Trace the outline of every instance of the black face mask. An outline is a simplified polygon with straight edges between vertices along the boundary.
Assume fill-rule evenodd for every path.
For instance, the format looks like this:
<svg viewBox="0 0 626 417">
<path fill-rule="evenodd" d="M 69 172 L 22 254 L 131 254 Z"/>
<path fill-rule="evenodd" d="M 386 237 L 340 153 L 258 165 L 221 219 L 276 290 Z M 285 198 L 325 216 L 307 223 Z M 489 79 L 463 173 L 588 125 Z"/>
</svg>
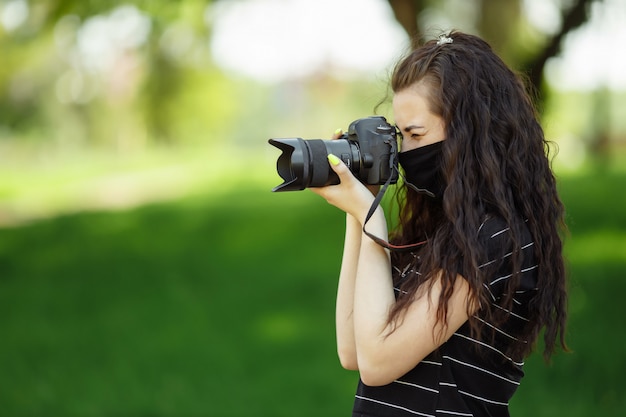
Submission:
<svg viewBox="0 0 626 417">
<path fill-rule="evenodd" d="M 426 194 L 436 199 L 441 200 L 446 186 L 442 170 L 442 164 L 443 154 L 442 149 L 443 141 L 439 141 L 425 146 L 398 153 L 398 160 L 405 173 L 405 178 L 407 185 L 418 192 Z"/>
</svg>

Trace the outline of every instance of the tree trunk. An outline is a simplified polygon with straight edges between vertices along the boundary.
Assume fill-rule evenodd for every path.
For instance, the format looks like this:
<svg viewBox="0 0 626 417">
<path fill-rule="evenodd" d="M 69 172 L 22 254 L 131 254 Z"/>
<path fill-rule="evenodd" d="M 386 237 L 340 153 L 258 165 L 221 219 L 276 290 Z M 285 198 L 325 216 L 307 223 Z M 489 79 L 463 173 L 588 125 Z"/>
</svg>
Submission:
<svg viewBox="0 0 626 417">
<path fill-rule="evenodd" d="M 576 3 L 568 10 L 564 10 L 562 14 L 562 26 L 559 32 L 552 36 L 548 41 L 542 50 L 523 66 L 527 72 L 531 83 L 538 92 L 542 91 L 543 74 L 547 61 L 561 52 L 562 43 L 566 35 L 571 31 L 579 27 L 589 19 L 589 11 L 593 2 L 599 0 L 576 0 Z"/>
<path fill-rule="evenodd" d="M 418 23 L 418 15 L 424 8 L 423 0 L 389 0 L 389 3 L 394 13 L 395 18 L 401 25 L 410 38 L 412 47 L 414 48 L 418 46 L 421 33 Z"/>
</svg>

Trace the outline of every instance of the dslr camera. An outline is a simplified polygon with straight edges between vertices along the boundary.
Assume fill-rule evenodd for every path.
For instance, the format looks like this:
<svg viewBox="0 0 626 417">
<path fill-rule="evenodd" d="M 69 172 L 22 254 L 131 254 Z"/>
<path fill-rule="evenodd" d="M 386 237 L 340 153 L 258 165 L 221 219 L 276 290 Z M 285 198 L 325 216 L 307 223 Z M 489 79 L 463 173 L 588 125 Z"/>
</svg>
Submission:
<svg viewBox="0 0 626 417">
<path fill-rule="evenodd" d="M 308 139 L 295 138 L 269 139 L 269 143 L 282 151 L 277 161 L 277 171 L 284 182 L 271 190 L 275 192 L 282 191 L 295 191 L 302 190 L 308 187 L 320 187 L 339 183 L 339 179 L 328 163 L 327 155 L 332 153 L 341 159 L 358 179 L 365 184 L 372 185 L 381 185 L 387 183 L 396 183 L 398 178 L 397 165 L 397 154 L 398 150 L 396 129 L 388 123 L 383 116 L 371 116 L 353 121 L 349 126 L 348 131 L 339 138 L 334 140 Z"/>
</svg>

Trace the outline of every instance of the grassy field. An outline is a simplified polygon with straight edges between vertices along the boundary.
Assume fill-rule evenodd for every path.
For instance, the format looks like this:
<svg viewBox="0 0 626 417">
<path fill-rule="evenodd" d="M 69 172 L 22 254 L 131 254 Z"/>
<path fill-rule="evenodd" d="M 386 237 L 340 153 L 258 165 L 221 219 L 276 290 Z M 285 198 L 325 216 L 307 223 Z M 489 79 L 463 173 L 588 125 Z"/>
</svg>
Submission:
<svg viewBox="0 0 626 417">
<path fill-rule="evenodd" d="M 270 194 L 271 185 L 262 182 L 247 186 L 235 183 L 228 189 L 117 211 L 95 211 L 62 215 L 0 230 L 0 416 L 213 416 L 218 417 L 349 416 L 357 375 L 341 369 L 334 351 L 334 297 L 342 243 L 343 215 L 309 192 Z M 566 177 L 560 182 L 572 235 L 566 245 L 571 277 L 569 344 L 574 352 L 559 355 L 547 366 L 538 355 L 531 357 L 526 366 L 527 375 L 511 405 L 513 416 L 619 416 L 626 410 L 626 386 L 621 378 L 626 365 L 625 305 L 621 299 L 626 292 L 626 174 L 617 171 Z"/>
</svg>

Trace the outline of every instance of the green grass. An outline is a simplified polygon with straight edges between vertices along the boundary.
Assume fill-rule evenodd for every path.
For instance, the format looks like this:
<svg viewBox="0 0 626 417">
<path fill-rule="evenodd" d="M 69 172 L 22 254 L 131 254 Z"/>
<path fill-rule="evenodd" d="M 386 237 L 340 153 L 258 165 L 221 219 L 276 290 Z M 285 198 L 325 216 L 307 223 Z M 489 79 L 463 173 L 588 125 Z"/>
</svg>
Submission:
<svg viewBox="0 0 626 417">
<path fill-rule="evenodd" d="M 309 192 L 273 194 L 268 191 L 273 185 L 260 182 L 250 187 L 235 182 L 227 189 L 117 212 L 87 212 L 55 217 L 0 231 L 0 416 L 60 415 L 69 417 L 104 416 L 349 416 L 357 375 L 341 369 L 334 348 L 334 300 L 342 243 L 343 215 Z M 561 186 L 572 234 L 566 246 L 571 272 L 571 314 L 569 340 L 573 353 L 557 355 L 549 366 L 536 354 L 527 362 L 526 377 L 512 403 L 512 416 L 618 416 L 626 409 L 626 389 L 621 377 L 626 365 L 623 295 L 626 291 L 626 196 L 623 192 L 626 174 L 606 173 L 564 178 Z"/>
</svg>

